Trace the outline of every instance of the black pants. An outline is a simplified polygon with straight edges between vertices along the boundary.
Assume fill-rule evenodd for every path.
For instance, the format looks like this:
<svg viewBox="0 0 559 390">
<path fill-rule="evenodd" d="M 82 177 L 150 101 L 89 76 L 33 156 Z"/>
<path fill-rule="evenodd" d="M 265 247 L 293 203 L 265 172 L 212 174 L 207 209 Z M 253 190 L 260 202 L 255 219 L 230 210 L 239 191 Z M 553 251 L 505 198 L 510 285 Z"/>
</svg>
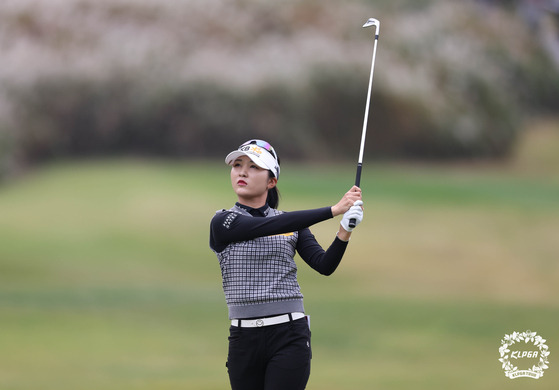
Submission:
<svg viewBox="0 0 559 390">
<path fill-rule="evenodd" d="M 232 390 L 301 390 L 305 388 L 310 375 L 310 364 L 312 354 L 310 340 L 311 336 L 306 318 L 297 320 L 282 324 L 257 328 L 243 328 L 231 326 L 230 330 L 228 360 L 227 364 Z"/>
</svg>

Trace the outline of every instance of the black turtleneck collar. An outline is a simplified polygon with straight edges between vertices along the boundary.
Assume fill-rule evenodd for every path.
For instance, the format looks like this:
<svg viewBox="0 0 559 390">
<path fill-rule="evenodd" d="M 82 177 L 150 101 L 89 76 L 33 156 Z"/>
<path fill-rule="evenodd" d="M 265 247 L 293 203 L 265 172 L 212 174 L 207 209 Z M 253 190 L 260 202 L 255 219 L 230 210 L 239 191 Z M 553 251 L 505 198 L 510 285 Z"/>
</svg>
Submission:
<svg viewBox="0 0 559 390">
<path fill-rule="evenodd" d="M 238 202 L 236 202 L 236 206 L 241 208 L 245 210 L 250 213 L 253 217 L 266 217 L 268 213 L 270 207 L 266 204 L 263 206 L 259 208 L 253 208 L 242 204 Z"/>
</svg>

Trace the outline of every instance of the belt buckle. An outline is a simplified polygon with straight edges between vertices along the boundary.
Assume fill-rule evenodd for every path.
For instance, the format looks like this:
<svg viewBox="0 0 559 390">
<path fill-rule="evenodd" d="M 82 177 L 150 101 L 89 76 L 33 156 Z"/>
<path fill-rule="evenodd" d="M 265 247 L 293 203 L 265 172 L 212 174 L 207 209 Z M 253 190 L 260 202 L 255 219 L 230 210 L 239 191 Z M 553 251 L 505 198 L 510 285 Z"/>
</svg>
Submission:
<svg viewBox="0 0 559 390">
<path fill-rule="evenodd" d="M 261 319 L 257 319 L 255 323 L 257 327 L 263 327 L 264 325 L 264 321 Z"/>
</svg>

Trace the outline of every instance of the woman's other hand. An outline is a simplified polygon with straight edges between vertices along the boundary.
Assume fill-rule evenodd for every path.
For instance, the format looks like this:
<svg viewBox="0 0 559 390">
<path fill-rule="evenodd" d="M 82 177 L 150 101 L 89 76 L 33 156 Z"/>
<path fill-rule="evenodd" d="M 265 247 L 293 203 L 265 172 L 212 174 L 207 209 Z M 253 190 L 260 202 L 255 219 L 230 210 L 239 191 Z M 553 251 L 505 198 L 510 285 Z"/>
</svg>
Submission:
<svg viewBox="0 0 559 390">
<path fill-rule="evenodd" d="M 348 192 L 346 192 L 339 202 L 331 208 L 333 217 L 343 214 L 347 211 L 353 206 L 355 202 L 362 199 L 362 192 L 360 188 L 354 185 Z"/>
</svg>

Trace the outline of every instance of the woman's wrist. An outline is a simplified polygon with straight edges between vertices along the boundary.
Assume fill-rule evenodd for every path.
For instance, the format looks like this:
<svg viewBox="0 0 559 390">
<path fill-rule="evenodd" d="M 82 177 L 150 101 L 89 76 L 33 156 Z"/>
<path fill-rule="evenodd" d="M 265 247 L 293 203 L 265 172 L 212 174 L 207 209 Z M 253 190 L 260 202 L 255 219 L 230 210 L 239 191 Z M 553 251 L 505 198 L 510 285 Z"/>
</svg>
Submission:
<svg viewBox="0 0 559 390">
<path fill-rule="evenodd" d="M 347 242 L 349 241 L 351 236 L 351 232 L 346 231 L 340 224 L 340 227 L 336 235 L 341 241 Z"/>
<path fill-rule="evenodd" d="M 332 206 L 331 208 L 332 216 L 335 217 L 339 214 L 336 213 L 336 211 L 335 207 L 337 206 Z"/>
</svg>

